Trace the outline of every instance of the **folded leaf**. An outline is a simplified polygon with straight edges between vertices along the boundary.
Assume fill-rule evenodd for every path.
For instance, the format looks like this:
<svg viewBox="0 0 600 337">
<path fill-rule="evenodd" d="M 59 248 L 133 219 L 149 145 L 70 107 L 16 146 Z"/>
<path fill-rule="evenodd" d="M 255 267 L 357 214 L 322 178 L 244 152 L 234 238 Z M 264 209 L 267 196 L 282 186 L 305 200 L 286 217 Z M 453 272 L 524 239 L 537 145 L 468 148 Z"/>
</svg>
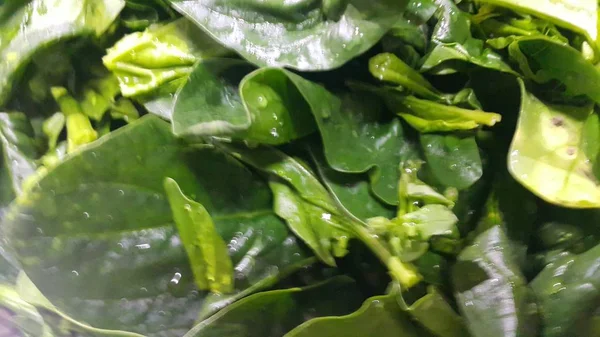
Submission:
<svg viewBox="0 0 600 337">
<path fill-rule="evenodd" d="M 591 62 L 585 59 L 581 52 L 569 46 L 551 39 L 540 37 L 532 37 L 519 39 L 511 43 L 508 48 L 510 56 L 518 63 L 521 70 L 526 77 L 530 78 L 539 83 L 545 83 L 551 80 L 557 80 L 563 83 L 568 95 L 585 95 L 597 103 L 600 103 L 600 69 L 596 68 Z"/>
<path fill-rule="evenodd" d="M 374 297 L 367 299 L 361 307 L 355 312 L 346 316 L 334 317 L 323 317 L 310 320 L 292 330 L 285 335 L 285 337 L 310 337 L 314 336 L 325 337 L 350 336 L 367 336 L 369 335 L 387 337 L 415 337 L 420 336 L 419 331 L 414 328 L 412 322 L 400 309 L 394 295 L 383 295 Z"/>
<path fill-rule="evenodd" d="M 471 333 L 475 337 L 486 337 L 535 336 L 538 331 L 538 321 L 536 305 L 533 294 L 527 285 L 525 277 L 521 274 L 510 243 L 502 230 L 499 226 L 495 226 L 477 236 L 472 245 L 464 249 L 460 254 L 452 272 L 452 277 L 455 295 L 461 312 Z"/>
<path fill-rule="evenodd" d="M 165 191 L 171 207 L 175 224 L 189 259 L 196 284 L 200 290 L 209 290 L 217 294 L 233 292 L 234 288 L 233 279 L 234 273 L 231 259 L 228 254 L 228 249 L 225 243 L 216 230 L 213 221 L 204 206 L 186 197 L 182 192 L 175 180 L 168 178 L 165 181 Z"/>
<path fill-rule="evenodd" d="M 471 33 L 471 24 L 469 16 L 466 12 L 461 11 L 452 0 L 433 0 L 438 8 L 434 15 L 437 20 L 437 24 L 433 28 L 429 52 L 424 57 L 421 69 L 423 71 L 433 72 L 437 74 L 446 74 L 456 72 L 454 68 L 453 62 L 457 61 L 462 62 L 467 62 L 477 66 L 510 73 L 514 73 L 508 64 L 503 61 L 501 57 L 492 50 L 484 47 L 484 41 L 474 38 Z"/>
<path fill-rule="evenodd" d="M 395 22 L 401 17 L 405 2 L 385 0 L 376 2 L 361 0 L 315 2 L 311 1 L 280 2 L 247 1 L 170 0 L 175 9 L 187 17 L 227 47 L 233 49 L 249 61 L 260 66 L 274 66 L 294 68 L 300 70 L 326 70 L 336 68 L 366 51 L 376 44 Z"/>
<path fill-rule="evenodd" d="M 594 0 L 564 0 L 558 1 L 544 0 L 533 2 L 522 0 L 483 0 L 482 3 L 487 3 L 508 8 L 517 12 L 531 14 L 547 20 L 574 31 L 586 35 L 589 40 L 593 42 L 597 39 L 598 31 L 597 25 L 598 19 L 597 13 L 598 9 L 598 3 Z"/>
<path fill-rule="evenodd" d="M 388 99 L 388 106 L 413 127 L 421 133 L 442 132 L 473 129 L 483 125 L 492 126 L 501 121 L 501 115 L 494 113 L 490 113 L 479 110 L 471 110 L 442 104 L 409 96 L 403 97 L 395 96 Z"/>
<path fill-rule="evenodd" d="M 0 11 L 3 21 L 0 25 L 0 38 L 3 42 L 0 46 L 0 59 L 4 61 L 0 63 L 0 106 L 4 104 L 12 90 L 18 75 L 34 54 L 43 48 L 62 39 L 86 35 L 100 35 L 108 28 L 125 5 L 125 0 L 104 1 L 76 0 L 33 0 L 10 6 L 4 6 Z"/>
<path fill-rule="evenodd" d="M 546 337 L 555 337 L 579 335 L 584 336 L 592 336 L 598 331 L 594 329 L 594 312 L 598 307 L 600 280 L 597 264 L 600 253 L 600 246 L 597 246 L 582 254 L 574 256 L 567 256 L 550 264 L 530 283 L 539 304 L 543 326 L 542 335 Z"/>
<path fill-rule="evenodd" d="M 207 293 L 198 293 L 181 240 L 172 224 L 172 216 L 162 183 L 167 176 L 176 180 L 184 193 L 203 205 L 210 214 L 219 234 L 227 244 L 235 273 L 235 293 L 220 298 L 247 296 L 246 290 L 259 291 L 260 287 L 252 287 L 264 280 L 302 267 L 306 256 L 284 224 L 272 211 L 271 195 L 266 184 L 232 159 L 211 149 L 193 150 L 172 135 L 169 124 L 151 116 L 146 116 L 69 155 L 13 203 L 2 224 L 6 237 L 28 276 L 57 309 L 78 321 L 84 321 L 96 328 L 130 331 L 149 336 L 181 336 L 190 328 L 205 303 Z"/>
<path fill-rule="evenodd" d="M 353 280 L 346 277 L 337 277 L 323 283 L 303 288 L 293 288 L 269 291 L 253 295 L 227 307 L 213 316 L 201 322 L 184 335 L 184 337 L 213 337 L 222 336 L 259 337 L 277 337 L 281 336 L 306 320 L 316 317 L 347 314 L 359 306 L 363 298 Z"/>
<path fill-rule="evenodd" d="M 527 91 L 525 85 L 521 82 L 521 99 L 520 116 L 511 146 L 508 161 L 508 168 L 514 178 L 535 194 L 549 202 L 567 207 L 580 208 L 600 207 L 600 189 L 593 168 L 593 160 L 597 155 L 597 146 L 600 142 L 600 125 L 597 114 L 593 112 L 592 106 L 562 106 L 546 104 Z"/>
</svg>

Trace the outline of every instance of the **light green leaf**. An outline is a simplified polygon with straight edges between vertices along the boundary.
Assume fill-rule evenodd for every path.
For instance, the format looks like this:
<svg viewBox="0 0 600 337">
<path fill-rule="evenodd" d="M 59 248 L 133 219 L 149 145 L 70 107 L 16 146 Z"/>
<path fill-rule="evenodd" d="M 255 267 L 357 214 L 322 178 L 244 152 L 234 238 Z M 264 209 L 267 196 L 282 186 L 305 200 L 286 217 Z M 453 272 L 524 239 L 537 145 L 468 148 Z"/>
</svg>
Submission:
<svg viewBox="0 0 600 337">
<path fill-rule="evenodd" d="M 216 230 L 210 215 L 202 205 L 186 197 L 173 179 L 167 178 L 164 183 L 176 227 L 188 255 L 196 284 L 200 290 L 209 290 L 216 294 L 229 293 L 234 290 L 233 277 L 234 270 L 228 252 L 227 246 Z"/>
<path fill-rule="evenodd" d="M 4 60 L 0 64 L 0 106 L 4 104 L 13 89 L 13 85 L 17 82 L 17 76 L 22 68 L 26 65 L 35 53 L 55 42 L 62 39 L 86 35 L 101 35 L 111 24 L 125 5 L 125 0 L 31 0 L 16 6 L 6 6 L 2 8 L 9 12 L 2 12 L 3 21 L 0 25 L 0 59 Z"/>
<path fill-rule="evenodd" d="M 596 127 L 589 128 L 585 126 L 598 126 L 597 117 L 591 106 L 562 106 L 546 104 L 527 91 L 524 84 L 520 82 L 522 96 L 519 121 L 511 144 L 508 167 L 514 178 L 535 194 L 549 202 L 566 207 L 581 208 L 600 207 L 600 190 L 591 159 L 597 154 L 588 152 L 591 144 L 597 142 L 600 129 Z"/>
<path fill-rule="evenodd" d="M 589 40 L 593 42 L 597 39 L 598 31 L 597 25 L 598 19 L 598 4 L 597 0 L 562 0 L 558 1 L 552 0 L 538 0 L 534 1 L 522 0 L 483 0 L 480 2 L 508 8 L 517 12 L 531 14 L 549 21 L 568 29 L 573 30 L 586 36 Z"/>
</svg>

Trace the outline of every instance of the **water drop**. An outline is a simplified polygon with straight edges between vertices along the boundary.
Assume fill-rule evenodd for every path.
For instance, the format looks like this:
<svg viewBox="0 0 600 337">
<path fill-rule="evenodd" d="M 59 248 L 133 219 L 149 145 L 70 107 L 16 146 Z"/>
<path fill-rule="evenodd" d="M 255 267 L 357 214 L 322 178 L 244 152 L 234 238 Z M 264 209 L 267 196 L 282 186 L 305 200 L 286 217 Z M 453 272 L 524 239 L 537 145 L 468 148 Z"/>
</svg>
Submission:
<svg viewBox="0 0 600 337">
<path fill-rule="evenodd" d="M 89 219 L 90 218 L 90 214 L 87 212 L 83 212 L 83 214 L 84 218 Z"/>
<path fill-rule="evenodd" d="M 190 209 L 192 209 L 190 204 L 185 204 L 184 207 L 185 210 L 189 212 L 192 210 Z"/>
<path fill-rule="evenodd" d="M 71 272 L 73 275 L 74 276 L 79 276 L 79 274 L 76 270 L 72 270 Z"/>
<path fill-rule="evenodd" d="M 145 244 L 138 244 L 137 243 L 136 248 L 143 250 L 151 248 L 151 245 L 147 243 L 143 243 Z"/>
<path fill-rule="evenodd" d="M 176 272 L 173 276 L 171 280 L 170 279 L 170 284 L 173 285 L 177 285 L 179 282 L 182 276 L 179 272 Z"/>
<path fill-rule="evenodd" d="M 141 286 L 140 291 L 144 292 L 148 292 L 148 291 L 146 287 L 142 287 Z"/>
<path fill-rule="evenodd" d="M 118 191 L 121 196 L 124 196 L 125 194 L 126 193 L 122 190 L 120 190 Z"/>
</svg>

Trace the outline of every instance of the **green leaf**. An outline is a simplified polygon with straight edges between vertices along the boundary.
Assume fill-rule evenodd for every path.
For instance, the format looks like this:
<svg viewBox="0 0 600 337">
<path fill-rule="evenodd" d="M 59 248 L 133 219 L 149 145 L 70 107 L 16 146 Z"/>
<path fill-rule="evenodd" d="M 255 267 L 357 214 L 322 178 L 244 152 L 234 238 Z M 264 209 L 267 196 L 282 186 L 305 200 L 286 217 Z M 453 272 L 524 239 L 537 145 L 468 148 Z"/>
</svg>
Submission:
<svg viewBox="0 0 600 337">
<path fill-rule="evenodd" d="M 548 265 L 531 283 L 540 307 L 543 325 L 542 336 L 555 337 L 579 335 L 593 335 L 593 327 L 594 311 L 597 310 L 600 294 L 598 290 L 600 286 L 597 263 L 600 252 L 600 244 L 582 254 L 574 256 L 568 256 Z"/>
<path fill-rule="evenodd" d="M 226 244 L 216 231 L 214 223 L 206 209 L 199 203 L 195 202 L 184 195 L 174 179 L 167 178 L 164 183 L 166 194 L 170 204 L 173 218 L 184 247 L 187 253 L 198 289 L 210 291 L 217 294 L 228 293 L 234 291 L 233 278 L 233 268 Z"/>
<path fill-rule="evenodd" d="M 184 194 L 203 205 L 210 214 L 219 234 L 227 244 L 235 273 L 235 292 L 219 299 L 243 297 L 261 289 L 255 285 L 284 273 L 303 267 L 306 256 L 282 221 L 273 213 L 271 195 L 265 183 L 231 158 L 211 149 L 193 150 L 172 135 L 169 124 L 153 116 L 146 116 L 72 153 L 13 203 L 2 224 L 6 237 L 28 276 L 57 309 L 76 320 L 85 322 L 96 328 L 131 331 L 149 336 L 181 336 L 188 330 L 205 304 L 210 305 L 204 292 L 198 293 L 185 251 L 173 225 L 171 212 L 163 187 L 163 178 L 170 177 L 177 181 Z M 213 305 L 209 311 L 219 308 Z"/>
<path fill-rule="evenodd" d="M 323 96 L 315 96 L 326 90 L 282 69 L 263 68 L 247 74 L 254 68 L 246 62 L 230 59 L 213 59 L 199 64 L 191 75 L 190 80 L 182 89 L 178 96 L 173 115 L 173 129 L 176 134 L 183 136 L 227 136 L 265 144 L 282 144 L 303 136 L 314 131 L 315 127 L 308 103 Z M 306 82 L 307 90 L 302 90 L 298 83 Z"/>
<path fill-rule="evenodd" d="M 42 126 L 42 130 L 48 140 L 48 148 L 50 151 L 55 149 L 57 145 L 58 139 L 65 125 L 65 115 L 61 112 L 57 112 L 50 116 L 49 118 L 45 119 Z"/>
<path fill-rule="evenodd" d="M 126 1 L 120 0 L 111 1 L 67 0 L 32 0 L 13 6 L 4 6 L 0 14 L 3 18 L 0 28 L 0 39 L 3 43 L 0 47 L 0 57 L 3 61 L 0 65 L 0 106 L 4 105 L 23 67 L 28 64 L 33 55 L 42 49 L 60 40 L 78 36 L 93 35 L 99 36 L 110 26 L 124 6 Z"/>
<path fill-rule="evenodd" d="M 600 69 L 596 68 L 592 63 L 585 59 L 581 52 L 569 46 L 547 38 L 539 37 L 534 37 L 530 38 L 522 38 L 510 44 L 508 49 L 511 57 L 518 63 L 521 70 L 525 76 L 530 78 L 539 83 L 545 83 L 553 79 L 562 82 L 566 89 L 567 95 L 585 95 L 596 102 L 600 104 Z"/>
<path fill-rule="evenodd" d="M 187 77 L 192 70 L 195 63 L 202 58 L 223 55 L 227 51 L 187 20 L 182 18 L 169 23 L 151 26 L 143 32 L 136 32 L 125 36 L 107 51 L 107 55 L 103 57 L 103 64 L 116 75 L 119 81 L 122 94 L 126 97 L 136 96 L 150 93 L 166 83 L 172 82 Z"/>
<path fill-rule="evenodd" d="M 184 0 L 170 0 L 175 9 L 187 17 L 224 45 L 235 51 L 251 62 L 259 66 L 274 66 L 294 68 L 300 70 L 326 70 L 339 67 L 366 51 L 376 44 L 397 20 L 401 17 L 405 2 L 386 0 L 376 2 L 363 0 L 327 1 L 316 3 L 309 0 L 297 1 L 290 3 L 278 1 L 265 2 L 254 0 L 247 2 L 234 1 Z M 330 3 L 338 3 L 340 7 L 340 15 L 330 16 Z"/>
<path fill-rule="evenodd" d="M 19 336 L 22 334 L 25 336 L 54 337 L 55 336 L 51 329 L 44 321 L 44 319 L 37 309 L 32 305 L 23 300 L 12 286 L 5 285 L 0 283 L 0 315 L 4 316 L 3 309 L 8 310 L 9 317 L 2 317 L 2 326 L 0 331 L 7 336 Z"/>
<path fill-rule="evenodd" d="M 391 207 L 381 202 L 370 189 L 368 178 L 363 175 L 343 173 L 337 171 L 333 169 L 327 164 L 322 151 L 311 146 L 311 153 L 317 165 L 319 175 L 324 183 L 338 203 L 342 206 L 351 214 L 364 222 L 369 218 L 380 216 L 387 218 L 392 218 L 395 214 L 395 210 Z"/>
<path fill-rule="evenodd" d="M 250 296 L 231 305 L 209 318 L 201 322 L 184 335 L 184 337 L 215 337 L 219 336 L 262 337 L 277 337 L 281 336 L 306 320 L 314 317 L 340 315 L 346 314 L 358 307 L 363 299 L 354 281 L 346 277 L 337 277 L 320 284 L 303 288 L 293 288 L 263 292 Z"/>
<path fill-rule="evenodd" d="M 407 89 L 424 98 L 435 100 L 441 100 L 441 95 L 420 73 L 413 69 L 393 54 L 389 53 L 385 53 L 374 56 L 369 62 L 369 69 L 372 75 L 382 81 L 391 82 L 399 85 Z"/>
<path fill-rule="evenodd" d="M 346 232 L 350 235 L 343 235 L 336 239 L 338 243 L 337 248 L 345 248 L 345 241 L 352 235 L 361 240 L 388 268 L 392 277 L 399 281 L 403 287 L 409 288 L 422 280 L 412 265 L 403 263 L 398 257 L 393 255 L 389 247 L 376 235 L 370 231 L 366 224 L 347 213 L 328 192 L 307 166 L 297 160 L 269 147 L 260 147 L 251 150 L 245 147 L 220 143 L 216 145 L 227 150 L 233 156 L 240 159 L 247 164 L 269 175 L 273 178 L 282 180 L 293 188 L 298 195 L 307 203 L 319 208 L 322 218 L 328 220 L 335 219 L 327 222 L 327 226 L 342 226 L 333 232 L 332 228 L 319 232 L 324 233 Z M 310 247 L 318 253 L 319 247 Z M 331 238 L 327 237 L 323 239 L 329 240 Z M 310 237 L 306 243 L 311 242 Z"/>
<path fill-rule="evenodd" d="M 580 208 L 600 207 L 600 190 L 593 168 L 595 153 L 589 153 L 590 147 L 596 146 L 600 131 L 597 115 L 593 111 L 592 106 L 552 105 L 543 102 L 527 91 L 524 84 L 520 82 L 522 95 L 519 119 L 510 150 L 508 161 L 509 170 L 514 178 L 535 194 L 549 202 L 567 207 Z"/>
<path fill-rule="evenodd" d="M 34 131 L 27 117 L 21 113 L 0 113 L 0 150 L 2 154 L 2 165 L 0 168 L 0 211 L 12 201 L 17 196 L 23 191 L 23 182 L 34 173 L 36 169 L 36 165 L 35 160 L 38 156 L 37 146 L 34 139 Z"/>
<path fill-rule="evenodd" d="M 452 277 L 455 295 L 461 312 L 471 333 L 475 337 L 536 336 L 538 331 L 538 321 L 536 305 L 533 295 L 514 258 L 515 254 L 505 234 L 499 226 L 494 226 L 476 237 L 472 245 L 464 249 L 460 254 L 452 272 Z"/>
<path fill-rule="evenodd" d="M 531 14 L 587 36 L 588 39 L 593 42 L 597 39 L 598 31 L 597 25 L 598 19 L 597 10 L 598 12 L 598 3 L 594 0 L 563 0 L 559 1 L 543 0 L 534 2 L 519 0 L 483 0 L 482 3 L 487 3 L 498 6 L 506 7 L 519 13 L 524 13 Z"/>
<path fill-rule="evenodd" d="M 340 224 L 337 216 L 331 214 L 319 207 L 303 200 L 299 195 L 286 185 L 271 180 L 270 186 L 274 196 L 274 207 L 275 213 L 286 221 L 290 229 L 309 246 L 322 261 L 331 266 L 336 266 L 334 257 L 341 257 L 346 254 L 346 247 L 349 234 L 344 230 L 344 225 Z"/>
<path fill-rule="evenodd" d="M 452 67 L 454 61 L 467 62 L 477 66 L 510 73 L 514 73 L 508 64 L 505 63 L 500 56 L 490 49 L 484 47 L 484 42 L 473 37 L 471 33 L 471 25 L 469 14 L 459 9 L 452 0 L 434 0 L 438 8 L 434 15 L 437 20 L 432 33 L 429 52 L 424 57 L 422 62 L 421 71 L 433 72 L 437 74 L 444 74 L 456 72 Z"/>
<path fill-rule="evenodd" d="M 436 204 L 431 205 L 427 205 L 413 212 L 405 214 L 398 218 L 398 221 L 411 223 L 411 225 L 419 231 L 420 236 L 423 240 L 427 240 L 434 236 L 446 236 L 458 239 L 459 235 L 456 225 L 458 218 L 449 210 L 447 206 Z"/>
<path fill-rule="evenodd" d="M 440 134 L 422 134 L 420 137 L 422 148 L 429 168 L 437 181 L 443 185 L 460 189 L 465 189 L 471 186 L 480 179 L 483 173 L 483 169 L 478 147 L 474 137 L 472 136 L 463 137 L 459 135 L 448 134 L 444 135 Z"/>
<path fill-rule="evenodd" d="M 446 105 L 410 96 L 402 97 L 395 95 L 388 98 L 388 106 L 420 133 L 441 132 L 474 129 L 483 125 L 492 126 L 501 121 L 502 117 L 498 114 Z"/>
<path fill-rule="evenodd" d="M 323 317 L 310 320 L 292 330 L 285 335 L 285 337 L 310 337 L 314 336 L 325 337 L 350 336 L 364 336 L 399 337 L 414 337 L 421 336 L 414 327 L 410 319 L 401 311 L 395 298 L 392 294 L 374 297 L 367 299 L 360 309 L 353 313 L 345 316 L 337 317 Z"/>
<path fill-rule="evenodd" d="M 410 314 L 411 317 L 426 329 L 434 336 L 441 337 L 460 337 L 469 336 L 468 330 L 462 317 L 458 315 L 440 291 L 436 287 L 430 286 L 427 289 L 427 294 L 410 305 L 406 304 L 400 293 L 398 299 L 401 309 Z"/>
</svg>

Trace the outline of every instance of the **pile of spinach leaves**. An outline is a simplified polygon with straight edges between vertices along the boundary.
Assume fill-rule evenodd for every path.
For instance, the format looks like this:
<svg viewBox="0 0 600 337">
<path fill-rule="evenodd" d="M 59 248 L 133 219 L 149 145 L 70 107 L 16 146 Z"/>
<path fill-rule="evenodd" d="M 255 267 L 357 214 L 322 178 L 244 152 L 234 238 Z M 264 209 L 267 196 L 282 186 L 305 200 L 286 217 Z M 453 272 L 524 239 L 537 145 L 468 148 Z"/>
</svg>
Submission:
<svg viewBox="0 0 600 337">
<path fill-rule="evenodd" d="M 53 0 L 0 0 L 0 336 L 45 337 L 87 336 L 174 337 L 241 336 L 295 337 L 362 336 L 427 337 L 600 337 L 600 195 L 600 72 L 599 1 L 593 0 Z"/>
</svg>

